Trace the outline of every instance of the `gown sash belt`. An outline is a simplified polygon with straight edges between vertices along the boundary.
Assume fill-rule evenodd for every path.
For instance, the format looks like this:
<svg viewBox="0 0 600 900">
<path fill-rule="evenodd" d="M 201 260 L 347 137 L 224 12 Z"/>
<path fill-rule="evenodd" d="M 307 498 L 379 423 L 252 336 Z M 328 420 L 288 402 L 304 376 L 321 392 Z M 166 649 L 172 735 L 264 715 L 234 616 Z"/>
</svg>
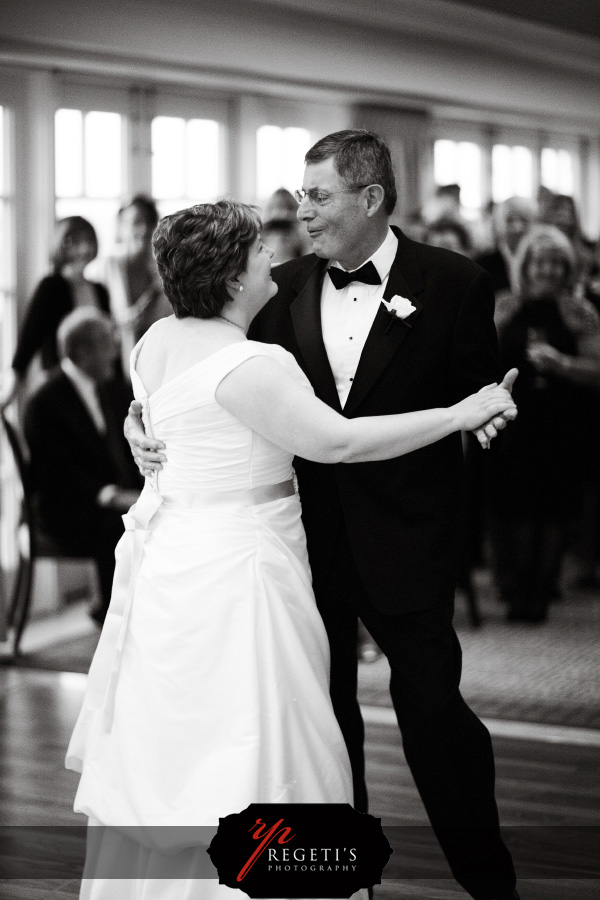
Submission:
<svg viewBox="0 0 600 900">
<path fill-rule="evenodd" d="M 294 495 L 294 483 L 292 479 L 278 484 L 261 486 L 250 489 L 220 491 L 206 491 L 202 490 L 188 491 L 174 491 L 163 494 L 164 503 L 165 507 L 181 509 L 201 509 L 228 506 L 240 506 L 247 507 L 266 503 Z"/>
<path fill-rule="evenodd" d="M 111 733 L 117 686 L 123 651 L 138 574 L 142 563 L 144 545 L 151 520 L 160 507 L 198 510 L 227 506 L 253 506 L 295 495 L 293 479 L 279 484 L 260 486 L 252 489 L 216 492 L 204 491 L 186 491 L 167 493 L 164 497 L 148 486 L 143 490 L 137 502 L 123 517 L 126 535 L 133 541 L 130 571 L 117 565 L 110 606 L 103 628 L 103 639 L 100 643 L 89 672 L 88 705 L 90 709 L 101 711 L 100 730 L 102 734 Z"/>
</svg>

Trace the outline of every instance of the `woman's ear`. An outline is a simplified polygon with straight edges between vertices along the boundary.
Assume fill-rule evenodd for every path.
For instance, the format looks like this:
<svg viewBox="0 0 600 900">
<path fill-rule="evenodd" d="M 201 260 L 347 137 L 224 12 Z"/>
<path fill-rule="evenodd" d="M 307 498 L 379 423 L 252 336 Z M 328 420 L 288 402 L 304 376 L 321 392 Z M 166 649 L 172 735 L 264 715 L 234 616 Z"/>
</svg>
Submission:
<svg viewBox="0 0 600 900">
<path fill-rule="evenodd" d="M 240 282 L 238 278 L 232 278 L 227 283 L 227 288 L 229 293 L 233 299 L 239 293 L 243 292 L 243 286 Z"/>
</svg>

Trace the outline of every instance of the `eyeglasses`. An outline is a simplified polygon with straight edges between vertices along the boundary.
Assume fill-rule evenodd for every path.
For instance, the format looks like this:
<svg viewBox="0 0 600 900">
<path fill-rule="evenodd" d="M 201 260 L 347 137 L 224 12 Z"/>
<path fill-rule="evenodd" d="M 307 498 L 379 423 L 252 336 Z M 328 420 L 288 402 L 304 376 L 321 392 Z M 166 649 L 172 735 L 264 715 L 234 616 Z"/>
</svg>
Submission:
<svg viewBox="0 0 600 900">
<path fill-rule="evenodd" d="M 307 198 L 313 205 L 320 206 L 326 205 L 333 195 L 344 193 L 353 193 L 357 192 L 363 188 L 368 186 L 368 184 L 361 184 L 352 189 L 327 192 L 317 189 L 310 189 L 306 190 L 302 189 L 294 191 L 295 198 L 300 205 Z"/>
</svg>

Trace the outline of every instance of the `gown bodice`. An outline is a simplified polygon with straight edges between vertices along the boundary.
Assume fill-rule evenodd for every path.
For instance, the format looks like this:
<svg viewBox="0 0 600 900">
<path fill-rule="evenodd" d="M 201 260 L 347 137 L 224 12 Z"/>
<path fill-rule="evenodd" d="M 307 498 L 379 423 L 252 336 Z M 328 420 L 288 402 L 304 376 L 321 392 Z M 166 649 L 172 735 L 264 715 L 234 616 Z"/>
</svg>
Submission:
<svg viewBox="0 0 600 900">
<path fill-rule="evenodd" d="M 132 356 L 132 382 L 135 398 L 142 402 L 144 423 L 147 433 L 165 442 L 167 461 L 152 485 L 162 495 L 183 491 L 225 491 L 244 490 L 287 481 L 292 477 L 292 455 L 253 431 L 219 405 L 215 396 L 218 386 L 225 376 L 239 365 L 254 356 L 269 356 L 280 364 L 312 393 L 312 388 L 293 356 L 280 346 L 247 341 L 226 346 L 167 382 L 149 396 L 134 366 L 143 342 L 138 344 Z"/>
</svg>

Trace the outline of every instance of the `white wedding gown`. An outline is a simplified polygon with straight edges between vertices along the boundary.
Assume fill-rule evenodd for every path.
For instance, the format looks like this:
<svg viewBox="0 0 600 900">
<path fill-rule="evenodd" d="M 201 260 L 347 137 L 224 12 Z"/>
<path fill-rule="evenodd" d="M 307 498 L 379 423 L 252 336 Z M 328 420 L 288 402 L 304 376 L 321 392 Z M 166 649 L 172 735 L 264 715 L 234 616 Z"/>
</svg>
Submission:
<svg viewBox="0 0 600 900">
<path fill-rule="evenodd" d="M 292 457 L 245 426 L 216 403 L 215 392 L 221 380 L 241 363 L 258 354 L 273 357 L 309 390 L 313 390 L 291 354 L 277 346 L 248 341 L 229 345 L 162 386 L 149 397 L 134 369 L 143 338 L 132 353 L 132 381 L 136 398 L 143 403 L 146 430 L 166 443 L 168 462 L 124 519 L 127 528 L 117 548 L 113 598 L 89 675 L 86 697 L 67 752 L 67 766 L 81 773 L 74 809 L 89 816 L 90 823 L 116 827 L 123 840 L 134 838 L 126 853 L 133 866 L 127 879 L 119 881 L 86 870 L 80 897 L 93 900 L 189 900 L 245 896 L 210 879 L 189 879 L 159 880 L 163 836 L 154 842 L 146 826 L 217 826 L 220 817 L 239 812 L 253 802 L 352 803 L 351 775 L 346 749 L 328 697 L 328 640 L 313 595 L 298 495 L 269 499 L 273 486 L 292 480 Z M 110 859 L 112 834 L 102 850 Z M 181 827 L 172 834 L 185 845 Z"/>
</svg>

